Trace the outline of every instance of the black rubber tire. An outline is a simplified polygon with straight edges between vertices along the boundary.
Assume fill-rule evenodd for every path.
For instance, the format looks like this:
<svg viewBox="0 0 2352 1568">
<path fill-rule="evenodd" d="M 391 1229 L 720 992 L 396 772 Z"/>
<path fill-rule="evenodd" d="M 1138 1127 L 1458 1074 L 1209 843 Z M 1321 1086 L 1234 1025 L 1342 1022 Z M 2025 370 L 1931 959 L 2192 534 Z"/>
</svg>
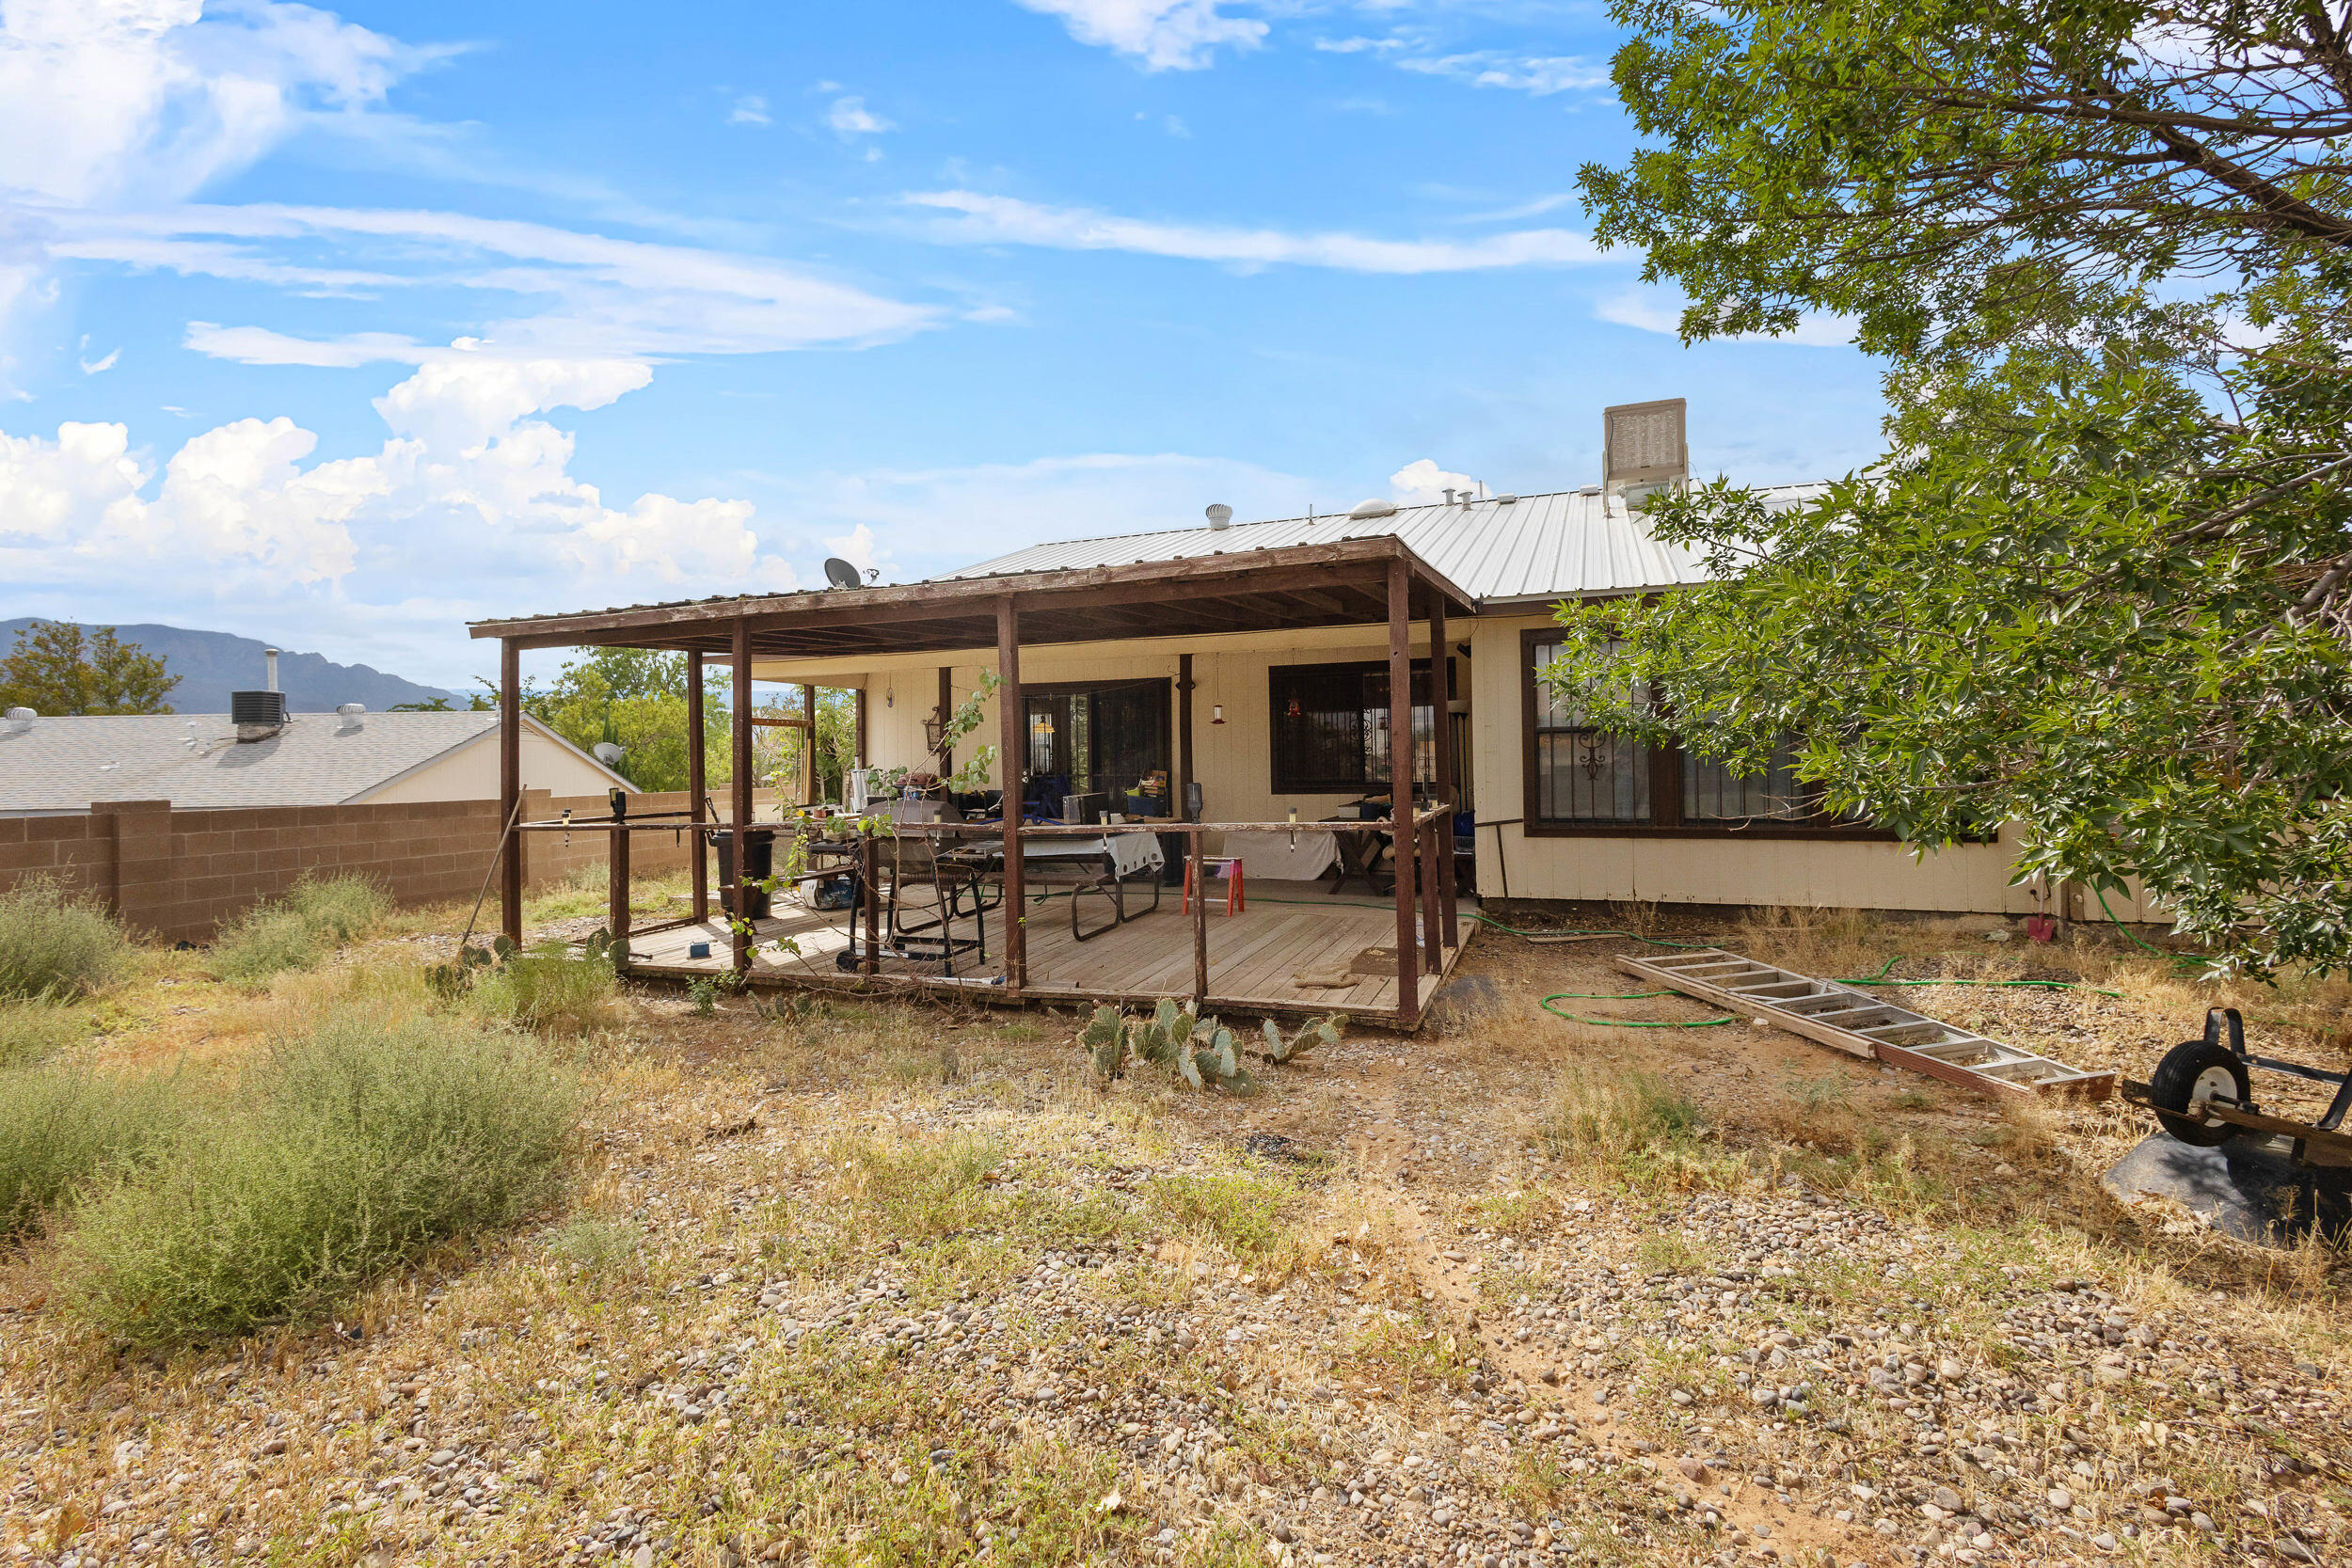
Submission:
<svg viewBox="0 0 2352 1568">
<path fill-rule="evenodd" d="M 2241 1106 L 2250 1101 L 2250 1083 L 2245 1064 L 2224 1045 L 2201 1039 L 2176 1044 L 2160 1061 L 2150 1082 L 2151 1099 L 2159 1108 L 2175 1114 L 2159 1119 L 2167 1132 L 2176 1140 L 2196 1147 L 2217 1147 L 2240 1135 L 2245 1130 L 2228 1122 L 2190 1120 L 2190 1108 L 2200 1078 L 2215 1069 L 2226 1070 L 2233 1085 L 2233 1097 Z"/>
</svg>

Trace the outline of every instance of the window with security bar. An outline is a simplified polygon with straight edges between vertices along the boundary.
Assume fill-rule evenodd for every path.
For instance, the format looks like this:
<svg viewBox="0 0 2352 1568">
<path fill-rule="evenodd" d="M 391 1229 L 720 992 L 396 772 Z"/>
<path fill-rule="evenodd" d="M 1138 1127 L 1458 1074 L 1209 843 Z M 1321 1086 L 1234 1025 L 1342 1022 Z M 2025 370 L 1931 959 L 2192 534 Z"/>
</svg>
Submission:
<svg viewBox="0 0 2352 1568">
<path fill-rule="evenodd" d="M 1651 761 L 1649 750 L 1628 737 L 1588 724 L 1584 705 L 1574 696 L 1538 681 L 1531 742 L 1534 752 L 1534 817 L 1552 823 L 1648 823 L 1652 818 Z M 1533 645 L 1534 668 L 1539 671 L 1560 654 L 1559 642 L 1537 642 Z"/>
</svg>

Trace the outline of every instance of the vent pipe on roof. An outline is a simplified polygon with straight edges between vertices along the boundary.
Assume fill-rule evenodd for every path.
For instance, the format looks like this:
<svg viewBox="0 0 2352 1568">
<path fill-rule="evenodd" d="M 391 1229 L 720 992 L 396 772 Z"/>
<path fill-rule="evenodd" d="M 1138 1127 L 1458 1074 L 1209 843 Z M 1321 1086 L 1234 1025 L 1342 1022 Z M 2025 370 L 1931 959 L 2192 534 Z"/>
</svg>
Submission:
<svg viewBox="0 0 2352 1568">
<path fill-rule="evenodd" d="M 265 689 L 272 692 L 279 691 L 278 664 L 279 650 L 272 647 L 264 649 L 265 672 Z"/>
<path fill-rule="evenodd" d="M 36 710 L 28 706 L 10 706 L 7 711 L 6 716 L 9 734 L 21 734 L 29 730 L 38 716 Z"/>
<path fill-rule="evenodd" d="M 1205 514 L 1211 531 L 1223 531 L 1230 527 L 1232 515 L 1232 507 L 1223 503 L 1216 503 L 1206 507 Z"/>
</svg>

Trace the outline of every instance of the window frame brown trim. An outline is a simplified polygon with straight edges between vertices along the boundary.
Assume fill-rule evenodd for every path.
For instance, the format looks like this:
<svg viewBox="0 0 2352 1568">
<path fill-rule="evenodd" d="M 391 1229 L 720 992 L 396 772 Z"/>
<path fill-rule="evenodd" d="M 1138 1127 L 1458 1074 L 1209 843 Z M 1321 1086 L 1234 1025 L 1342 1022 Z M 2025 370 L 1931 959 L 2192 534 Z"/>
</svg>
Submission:
<svg viewBox="0 0 2352 1568">
<path fill-rule="evenodd" d="M 1551 821 L 1541 816 L 1537 760 L 1537 680 L 1534 649 L 1560 637 L 1556 626 L 1522 627 L 1518 673 L 1521 689 L 1522 832 L 1524 837 L 1681 838 L 1786 840 L 1900 843 L 1900 836 L 1891 829 L 1840 822 L 1806 823 L 1771 817 L 1688 823 L 1682 819 L 1682 749 L 1674 743 L 1648 748 L 1651 771 L 1651 819 L 1647 821 Z"/>
</svg>

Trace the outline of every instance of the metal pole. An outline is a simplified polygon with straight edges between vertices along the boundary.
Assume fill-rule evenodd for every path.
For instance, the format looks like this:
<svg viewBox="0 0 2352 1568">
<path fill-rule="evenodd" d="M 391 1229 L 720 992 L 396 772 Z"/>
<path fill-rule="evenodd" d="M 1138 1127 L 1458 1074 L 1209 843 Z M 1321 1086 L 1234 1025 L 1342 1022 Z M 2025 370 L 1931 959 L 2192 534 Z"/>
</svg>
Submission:
<svg viewBox="0 0 2352 1568">
<path fill-rule="evenodd" d="M 510 824 L 517 820 L 521 792 L 520 761 L 519 648 L 516 639 L 501 639 L 500 694 L 500 809 L 502 819 Z M 501 928 L 508 941 L 519 946 L 522 941 L 522 911 L 524 881 L 524 834 L 510 833 L 500 861 Z"/>
<path fill-rule="evenodd" d="M 696 651 L 687 654 L 687 688 L 690 730 L 689 768 L 690 818 L 691 823 L 692 917 L 699 923 L 709 918 L 707 847 L 706 841 L 707 752 L 706 698 L 702 653 Z"/>
<path fill-rule="evenodd" d="M 1392 856 L 1395 873 L 1395 928 L 1399 1018 L 1408 1026 L 1418 1019 L 1419 1007 L 1414 889 L 1417 856 L 1412 810 L 1410 645 L 1410 578 L 1408 563 L 1400 557 L 1390 562 L 1388 589 L 1391 691 L 1390 751 Z"/>
<path fill-rule="evenodd" d="M 1022 843 L 1025 752 L 1025 713 L 1019 667 L 1018 610 L 1014 600 L 1009 595 L 997 605 L 1000 727 L 999 776 L 1002 784 L 1002 845 L 1005 865 L 1006 958 L 1009 988 L 1017 996 L 1026 984 L 1025 914 L 1025 895 Z M 942 671 L 944 699 L 946 673 Z"/>
<path fill-rule="evenodd" d="M 753 810 L 753 784 L 752 663 L 749 624 L 739 616 L 733 626 L 732 667 L 732 713 L 731 825 L 733 879 L 731 941 L 732 963 L 739 974 L 749 974 L 752 942 L 749 928 L 749 898 L 746 891 L 747 831 Z"/>
</svg>

